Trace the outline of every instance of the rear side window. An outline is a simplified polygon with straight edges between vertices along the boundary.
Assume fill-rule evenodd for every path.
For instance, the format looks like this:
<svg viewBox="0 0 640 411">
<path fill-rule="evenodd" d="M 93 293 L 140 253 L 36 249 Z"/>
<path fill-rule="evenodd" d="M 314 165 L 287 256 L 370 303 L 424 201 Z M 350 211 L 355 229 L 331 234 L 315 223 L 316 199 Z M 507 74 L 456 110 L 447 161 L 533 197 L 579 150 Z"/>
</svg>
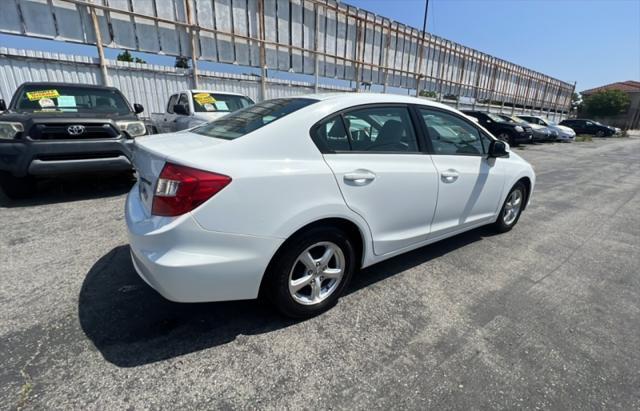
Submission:
<svg viewBox="0 0 640 411">
<path fill-rule="evenodd" d="M 298 110 L 316 102 L 318 100 L 301 98 L 284 98 L 278 99 L 268 100 L 232 113 L 212 122 L 203 125 L 191 130 L 191 132 L 202 135 L 221 139 L 232 140 L 243 136 Z"/>
<path fill-rule="evenodd" d="M 321 123 L 315 130 L 315 134 L 316 140 L 322 142 L 328 151 L 349 151 L 351 147 L 347 133 L 341 116 L 337 115 Z"/>
<path fill-rule="evenodd" d="M 483 155 L 486 151 L 480 133 L 478 129 L 459 117 L 439 111 L 426 109 L 419 109 L 420 115 L 426 126 L 428 135 L 431 141 L 433 149 L 433 154 L 440 155 Z"/>
</svg>

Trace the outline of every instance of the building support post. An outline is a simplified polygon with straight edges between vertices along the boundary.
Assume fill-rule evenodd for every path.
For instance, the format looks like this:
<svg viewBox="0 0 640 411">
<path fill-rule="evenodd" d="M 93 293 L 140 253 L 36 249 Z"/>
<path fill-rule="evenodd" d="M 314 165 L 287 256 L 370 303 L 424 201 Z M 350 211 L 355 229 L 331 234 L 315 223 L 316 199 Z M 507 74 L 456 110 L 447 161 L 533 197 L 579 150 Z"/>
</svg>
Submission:
<svg viewBox="0 0 640 411">
<path fill-rule="evenodd" d="M 319 9 L 318 4 L 314 4 L 315 17 L 314 36 L 314 78 L 315 76 L 314 83 L 314 92 L 317 94 L 319 91 L 319 57 L 318 48 L 319 42 L 318 38 L 319 34 Z"/>
<path fill-rule="evenodd" d="M 260 45 L 260 52 L 261 84 L 260 95 L 261 101 L 267 100 L 267 87 L 266 83 L 267 79 L 266 54 L 265 35 L 264 0 L 258 0 L 258 10 L 260 30 L 259 29 Z"/>
<path fill-rule="evenodd" d="M 107 86 L 111 85 L 110 79 L 108 74 L 107 63 L 104 53 L 102 38 L 97 16 L 94 8 L 90 7 L 89 9 L 93 25 L 96 43 L 97 51 L 98 49 L 99 64 L 101 72 L 102 78 L 102 85 Z"/>
<path fill-rule="evenodd" d="M 184 1 L 185 6 L 187 21 L 189 26 L 190 46 L 191 50 L 192 70 L 192 82 L 194 89 L 199 89 L 198 69 L 197 60 L 196 41 L 197 41 L 196 37 L 198 32 L 193 23 L 191 5 L 189 0 Z"/>
</svg>

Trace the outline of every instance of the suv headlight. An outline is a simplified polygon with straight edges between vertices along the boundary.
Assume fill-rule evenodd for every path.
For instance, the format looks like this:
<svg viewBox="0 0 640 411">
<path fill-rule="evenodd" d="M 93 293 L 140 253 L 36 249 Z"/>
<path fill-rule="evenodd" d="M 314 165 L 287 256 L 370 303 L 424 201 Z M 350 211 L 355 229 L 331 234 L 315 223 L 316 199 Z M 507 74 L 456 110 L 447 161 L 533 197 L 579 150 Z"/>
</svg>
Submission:
<svg viewBox="0 0 640 411">
<path fill-rule="evenodd" d="M 132 138 L 144 135 L 146 134 L 146 128 L 145 124 L 141 121 L 118 121 L 116 123 L 121 130 L 126 132 Z"/>
<path fill-rule="evenodd" d="M 13 139 L 20 133 L 24 131 L 24 127 L 21 123 L 11 122 L 0 122 L 0 139 Z"/>
<path fill-rule="evenodd" d="M 523 127 L 519 126 L 515 126 L 515 131 L 520 133 L 524 131 Z"/>
</svg>

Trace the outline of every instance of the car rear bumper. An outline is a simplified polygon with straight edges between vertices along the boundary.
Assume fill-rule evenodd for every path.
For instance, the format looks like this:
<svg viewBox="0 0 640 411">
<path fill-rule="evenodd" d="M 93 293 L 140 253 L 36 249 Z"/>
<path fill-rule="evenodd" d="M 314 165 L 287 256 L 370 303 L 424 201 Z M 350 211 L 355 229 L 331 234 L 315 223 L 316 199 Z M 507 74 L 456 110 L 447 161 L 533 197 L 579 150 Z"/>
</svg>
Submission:
<svg viewBox="0 0 640 411">
<path fill-rule="evenodd" d="M 85 172 L 110 171 L 123 171 L 132 169 L 130 159 L 133 140 L 124 138 L 104 140 L 84 140 L 42 141 L 22 140 L 0 142 L 0 170 L 7 171 L 17 177 L 22 177 L 30 174 L 35 175 L 50 175 Z"/>
<path fill-rule="evenodd" d="M 136 270 L 143 280 L 167 299 L 176 302 L 206 302 L 232 300 L 253 299 L 257 297 L 264 272 L 271 258 L 282 243 L 282 239 L 251 236 L 210 231 L 203 229 L 189 213 L 175 218 L 149 216 L 139 198 L 137 183 L 128 195 L 125 212 L 133 264 Z"/>
</svg>

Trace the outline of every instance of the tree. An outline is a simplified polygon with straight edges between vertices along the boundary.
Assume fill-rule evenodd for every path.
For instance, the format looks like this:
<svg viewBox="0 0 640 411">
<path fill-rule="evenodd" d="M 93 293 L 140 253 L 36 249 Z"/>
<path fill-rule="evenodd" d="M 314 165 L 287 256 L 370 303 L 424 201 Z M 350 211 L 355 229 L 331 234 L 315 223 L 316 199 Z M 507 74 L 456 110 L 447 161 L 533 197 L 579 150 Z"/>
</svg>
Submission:
<svg viewBox="0 0 640 411">
<path fill-rule="evenodd" d="M 132 54 L 127 50 L 126 50 L 119 54 L 118 54 L 116 59 L 119 61 L 131 62 L 138 63 L 142 63 L 142 64 L 146 63 L 146 61 L 137 57 L 132 56 Z"/>
<path fill-rule="evenodd" d="M 625 113 L 629 106 L 630 102 L 629 96 L 625 93 L 619 90 L 605 90 L 586 96 L 583 100 L 582 104 L 584 112 L 592 116 L 602 116 L 600 117 L 612 116 Z"/>
<path fill-rule="evenodd" d="M 423 90 L 421 91 L 420 91 L 419 95 L 423 97 L 436 98 L 437 98 L 437 93 L 434 91 L 429 91 Z"/>
<path fill-rule="evenodd" d="M 175 62 L 175 67 L 178 68 L 188 69 L 189 67 L 188 58 L 184 57 L 176 57 Z"/>
</svg>

